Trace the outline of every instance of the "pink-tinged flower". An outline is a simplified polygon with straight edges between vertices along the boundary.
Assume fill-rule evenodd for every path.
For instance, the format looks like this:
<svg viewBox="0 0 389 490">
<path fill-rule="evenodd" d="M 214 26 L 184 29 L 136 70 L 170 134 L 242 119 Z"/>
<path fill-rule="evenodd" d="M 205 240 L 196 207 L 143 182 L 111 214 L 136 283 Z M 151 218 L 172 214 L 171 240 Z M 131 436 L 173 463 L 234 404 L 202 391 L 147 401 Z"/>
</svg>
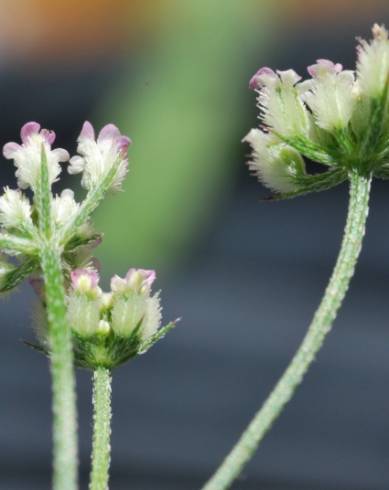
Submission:
<svg viewBox="0 0 389 490">
<path fill-rule="evenodd" d="M 99 275 L 97 271 L 89 268 L 83 269 L 76 269 L 71 272 L 71 280 L 72 288 L 76 291 L 82 293 L 88 293 L 99 292 L 100 290 L 98 287 L 99 279 Z"/>
<path fill-rule="evenodd" d="M 151 270 L 137 269 L 131 268 L 123 279 L 115 275 L 111 280 L 112 298 L 112 328 L 115 334 L 122 337 L 129 337 L 138 326 L 141 338 L 145 339 L 153 335 L 158 329 L 161 323 L 161 309 L 159 293 L 151 295 L 151 287 L 156 277 L 155 271 Z"/>
<path fill-rule="evenodd" d="M 380 97 L 386 89 L 388 83 L 389 71 L 389 33 L 385 27 L 375 24 L 372 30 L 373 38 L 369 43 L 365 40 L 361 40 L 357 50 L 358 55 L 357 68 L 357 77 L 359 86 L 362 94 L 372 98 Z"/>
<path fill-rule="evenodd" d="M 109 124 L 103 127 L 96 140 L 94 129 L 90 122 L 86 121 L 83 126 L 80 134 L 78 138 L 78 146 L 77 150 L 79 154 L 71 158 L 68 170 L 70 174 L 83 173 L 82 180 L 82 185 L 88 190 L 96 186 L 119 159 L 119 164 L 113 184 L 111 188 L 120 189 L 123 180 L 128 170 L 128 148 L 132 141 L 126 136 L 122 135 L 117 127 L 113 124 Z"/>
<path fill-rule="evenodd" d="M 156 278 L 156 273 L 154 270 L 150 270 L 130 268 L 124 279 L 116 275 L 111 279 L 111 288 L 112 292 L 116 293 L 132 291 L 137 293 L 144 294 L 149 294 L 151 290 L 151 287 Z"/>
<path fill-rule="evenodd" d="M 249 88 L 253 90 L 259 89 L 263 85 L 272 81 L 277 81 L 278 78 L 276 73 L 270 68 L 268 67 L 261 67 L 251 78 L 249 82 Z"/>
<path fill-rule="evenodd" d="M 343 68 L 342 64 L 338 63 L 333 63 L 332 61 L 325 59 L 318 59 L 316 64 L 312 65 L 307 68 L 308 73 L 314 78 L 319 78 L 323 76 L 330 75 L 334 75 L 338 74 L 342 72 Z"/>
<path fill-rule="evenodd" d="M 310 127 L 310 118 L 305 106 L 301 100 L 299 88 L 301 77 L 292 69 L 276 72 L 267 67 L 263 67 L 251 78 L 249 86 L 258 92 L 258 105 L 262 112 L 262 117 L 263 121 L 268 128 L 285 137 L 292 138 L 308 134 Z"/>
<path fill-rule="evenodd" d="M 355 107 L 356 99 L 356 89 L 354 72 L 349 70 L 343 70 L 343 65 L 324 59 L 318 59 L 317 63 L 308 67 L 308 73 L 313 77 L 299 85 L 301 96 L 311 110 L 319 127 L 329 131 L 347 127 L 351 119 Z"/>
<path fill-rule="evenodd" d="M 56 181 L 61 171 L 59 162 L 64 162 L 69 160 L 69 155 L 66 150 L 59 148 L 52 150 L 51 147 L 55 140 L 55 133 L 46 129 L 41 129 L 41 126 L 36 122 L 27 122 L 21 129 L 20 133 L 22 144 L 10 142 L 3 146 L 3 154 L 5 158 L 13 160 L 16 168 L 16 175 L 19 187 L 23 189 L 30 187 L 34 190 L 39 174 L 41 160 L 42 148 L 45 152 L 47 159 L 49 178 L 50 185 Z"/>
</svg>

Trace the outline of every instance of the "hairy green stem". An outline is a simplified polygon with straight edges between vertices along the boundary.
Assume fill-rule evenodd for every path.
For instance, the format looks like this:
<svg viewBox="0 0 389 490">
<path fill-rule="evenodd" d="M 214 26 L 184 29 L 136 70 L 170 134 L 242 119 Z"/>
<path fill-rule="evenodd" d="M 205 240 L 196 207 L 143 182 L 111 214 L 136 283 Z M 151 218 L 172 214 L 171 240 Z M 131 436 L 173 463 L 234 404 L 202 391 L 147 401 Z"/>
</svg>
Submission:
<svg viewBox="0 0 389 490">
<path fill-rule="evenodd" d="M 89 490 L 108 490 L 110 459 L 110 446 L 111 424 L 112 411 L 111 406 L 111 373 L 109 369 L 103 367 L 99 367 L 94 371 L 93 378 L 93 396 L 94 418 L 93 437 L 92 460 L 92 464 Z"/>
<path fill-rule="evenodd" d="M 45 285 L 49 337 L 52 384 L 53 430 L 54 457 L 53 466 L 53 490 L 77 490 L 77 435 L 75 381 L 71 335 L 66 319 L 66 305 L 60 254 L 52 245 L 48 244 L 41 249 L 40 257 Z"/>
<path fill-rule="evenodd" d="M 75 381 L 71 332 L 66 320 L 67 313 L 61 255 L 62 251 L 53 235 L 52 198 L 46 154 L 42 145 L 39 179 L 34 190 L 34 201 L 37 209 L 40 238 L 39 259 L 45 285 L 46 306 L 48 323 L 48 338 L 50 346 L 50 354 L 52 385 L 53 433 L 53 490 L 77 490 L 77 427 Z"/>
<path fill-rule="evenodd" d="M 344 298 L 355 270 L 356 265 L 361 249 L 367 218 L 371 178 L 358 175 L 354 172 L 350 177 L 350 196 L 347 220 L 343 240 L 335 267 L 321 302 L 316 312 L 306 335 L 301 345 L 284 373 L 269 396 L 241 436 L 237 443 L 208 482 L 204 485 L 203 490 L 220 490 L 229 488 L 234 481 L 254 454 L 259 444 L 287 403 L 292 397 L 314 359 L 322 346 L 326 336 L 330 331 L 338 311 Z"/>
</svg>

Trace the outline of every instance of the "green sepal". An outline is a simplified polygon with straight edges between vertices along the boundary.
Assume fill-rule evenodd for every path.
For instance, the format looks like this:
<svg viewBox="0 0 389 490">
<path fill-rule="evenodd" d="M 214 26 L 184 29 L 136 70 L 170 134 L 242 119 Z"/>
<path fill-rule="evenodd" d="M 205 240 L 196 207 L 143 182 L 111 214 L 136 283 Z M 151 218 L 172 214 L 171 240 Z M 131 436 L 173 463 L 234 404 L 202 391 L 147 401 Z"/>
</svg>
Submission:
<svg viewBox="0 0 389 490">
<path fill-rule="evenodd" d="M 165 326 L 160 328 L 156 333 L 141 343 L 141 344 L 138 351 L 139 354 L 143 354 L 147 352 L 152 346 L 160 340 L 164 338 L 167 334 L 169 332 L 174 328 L 175 328 L 180 319 L 178 319 L 172 322 L 171 322 Z"/>
<path fill-rule="evenodd" d="M 46 357 L 50 357 L 49 349 L 41 344 L 37 344 L 29 341 L 23 340 L 22 342 L 28 347 L 34 350 L 35 351 L 40 353 L 46 356 Z"/>
<path fill-rule="evenodd" d="M 138 353 L 141 342 L 140 330 L 143 320 L 143 318 L 138 324 L 129 337 L 122 337 L 115 334 L 113 330 L 106 334 L 98 332 L 96 334 L 84 337 L 72 331 L 75 363 L 79 367 L 91 369 L 95 369 L 98 367 L 103 367 L 108 369 L 112 369 L 124 363 L 131 358 L 135 357 Z"/>
<path fill-rule="evenodd" d="M 314 192 L 318 192 L 330 189 L 338 185 L 347 180 L 348 176 L 346 169 L 336 169 L 327 171 L 327 172 L 314 175 L 307 175 L 296 177 L 294 181 L 298 190 L 292 192 L 280 194 L 276 194 L 265 200 L 280 200 L 289 199 Z"/>
<path fill-rule="evenodd" d="M 91 259 L 91 253 L 94 248 L 98 246 L 101 242 L 103 237 L 103 233 L 97 233 L 92 230 L 87 231 L 89 232 L 82 235 L 75 235 L 68 243 L 64 251 L 63 256 L 65 262 L 69 265 L 71 269 L 77 268 L 83 265 Z"/>
<path fill-rule="evenodd" d="M 384 180 L 388 180 L 389 178 L 389 164 L 383 164 L 382 166 L 376 169 L 373 173 L 374 177 L 377 178 Z"/>
<path fill-rule="evenodd" d="M 361 146 L 361 156 L 363 160 L 374 152 L 379 152 L 385 149 L 385 142 L 386 144 L 385 135 L 387 134 L 388 124 L 387 116 L 389 91 L 389 79 L 388 79 L 383 92 L 380 97 L 373 98 L 370 102 L 370 116 L 363 140 Z"/>
<path fill-rule="evenodd" d="M 2 279 L 2 285 L 0 288 L 0 292 L 3 293 L 9 291 L 19 285 L 23 280 L 34 272 L 39 268 L 39 262 L 35 259 L 27 259 L 19 265 L 15 267 L 5 274 L 5 275 Z"/>
<path fill-rule="evenodd" d="M 295 137 L 291 138 L 286 138 L 279 134 L 275 133 L 280 139 L 295 149 L 304 156 L 309 159 L 328 166 L 332 166 L 336 164 L 336 162 L 332 156 L 321 146 L 304 137 L 300 136 Z"/>
</svg>

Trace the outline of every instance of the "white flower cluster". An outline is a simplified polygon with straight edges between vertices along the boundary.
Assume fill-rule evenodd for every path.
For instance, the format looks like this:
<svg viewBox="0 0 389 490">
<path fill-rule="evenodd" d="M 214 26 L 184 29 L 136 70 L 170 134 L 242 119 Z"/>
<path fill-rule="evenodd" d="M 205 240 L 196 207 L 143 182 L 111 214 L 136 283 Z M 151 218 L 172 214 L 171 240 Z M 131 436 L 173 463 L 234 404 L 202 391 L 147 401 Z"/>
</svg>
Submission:
<svg viewBox="0 0 389 490">
<path fill-rule="evenodd" d="M 344 70 L 341 64 L 322 59 L 317 60 L 316 64 L 308 67 L 310 79 L 303 81 L 299 75 L 292 70 L 276 72 L 266 67 L 260 69 L 250 80 L 250 87 L 258 92 L 258 104 L 265 129 L 251 131 L 244 140 L 250 143 L 253 149 L 253 158 L 249 165 L 265 186 L 279 193 L 298 191 L 298 179 L 305 176 L 304 166 L 294 152 L 286 151 L 284 145 L 293 146 L 298 150 L 312 159 L 313 151 L 322 150 L 328 154 L 328 161 L 335 155 L 339 159 L 342 155 L 335 144 L 343 137 L 342 144 L 353 144 L 352 131 L 362 125 L 362 135 L 369 125 L 371 101 L 383 104 L 388 97 L 389 77 L 389 42 L 387 30 L 382 26 L 374 25 L 373 30 L 373 39 L 369 42 L 360 40 L 356 72 L 349 70 Z M 335 146 L 328 149 L 323 142 L 334 142 Z"/>
<path fill-rule="evenodd" d="M 124 279 L 114 275 L 111 281 L 111 292 L 105 294 L 98 285 L 99 277 L 96 271 L 91 269 L 80 269 L 73 271 L 71 275 L 72 283 L 72 289 L 69 296 L 68 305 L 68 313 L 69 325 L 78 335 L 85 337 L 102 334 L 107 336 L 111 331 L 114 336 L 121 338 L 129 338 L 139 328 L 138 335 L 140 339 L 145 340 L 157 332 L 161 323 L 161 307 L 158 293 L 152 296 L 151 287 L 156 277 L 155 271 L 130 268 Z"/>
<path fill-rule="evenodd" d="M 82 173 L 82 185 L 89 190 L 94 189 L 103 182 L 107 175 L 111 173 L 109 188 L 118 190 L 127 172 L 128 164 L 127 152 L 130 142 L 129 138 L 121 134 L 118 128 L 111 124 L 106 125 L 100 132 L 96 141 L 94 129 L 89 122 L 85 122 L 78 139 L 78 155 L 70 159 L 69 153 L 61 148 L 51 149 L 56 137 L 55 132 L 44 129 L 36 122 L 28 122 L 21 129 L 21 144 L 10 142 L 4 146 L 3 151 L 5 158 L 13 160 L 16 168 L 16 174 L 19 190 L 5 188 L 0 200 L 0 224 L 6 229 L 17 229 L 27 233 L 33 229 L 33 208 L 27 196 L 21 191 L 30 187 L 35 194 L 38 188 L 42 159 L 46 158 L 49 186 L 57 181 L 61 171 L 60 163 L 70 161 L 68 168 L 69 174 Z M 52 203 L 52 216 L 54 224 L 58 228 L 62 227 L 69 223 L 79 211 L 80 205 L 75 201 L 73 190 L 66 189 L 59 195 L 53 196 Z"/>
</svg>

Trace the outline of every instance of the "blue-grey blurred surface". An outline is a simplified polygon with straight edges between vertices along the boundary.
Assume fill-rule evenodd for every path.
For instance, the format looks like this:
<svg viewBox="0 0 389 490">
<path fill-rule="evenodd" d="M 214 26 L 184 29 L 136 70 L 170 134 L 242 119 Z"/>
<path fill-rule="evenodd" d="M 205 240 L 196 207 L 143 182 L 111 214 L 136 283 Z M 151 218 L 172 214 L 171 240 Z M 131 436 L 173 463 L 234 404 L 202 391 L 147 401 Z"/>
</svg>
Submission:
<svg viewBox="0 0 389 490">
<path fill-rule="evenodd" d="M 179 327 L 147 354 L 116 370 L 113 391 L 112 490 L 194 490 L 200 488 L 239 436 L 288 363 L 303 336 L 331 272 L 341 238 L 347 205 L 347 186 L 287 202 L 271 203 L 260 200 L 268 194 L 249 175 L 244 165 L 247 150 L 238 141 L 255 122 L 254 97 L 247 94 L 248 67 L 256 64 L 254 49 L 248 55 L 236 86 L 229 93 L 242 93 L 239 132 L 226 134 L 225 140 L 214 142 L 227 148 L 226 168 L 232 169 L 230 183 L 216 189 L 218 197 L 208 206 L 203 226 L 193 225 L 197 231 L 181 255 L 180 262 L 163 267 L 157 283 L 162 292 L 165 319 L 182 318 Z M 374 182 L 366 242 L 353 284 L 330 337 L 293 401 L 289 405 L 234 488 L 248 490 L 383 490 L 389 487 L 389 285 L 388 183 Z M 22 339 L 32 340 L 34 295 L 27 284 L 0 303 L 1 343 L 0 400 L 0 490 L 42 490 L 50 488 L 51 454 L 49 373 L 46 359 L 24 345 Z M 121 58 L 107 62 L 29 73 L 12 68 L 0 71 L 1 144 L 17 137 L 18 128 L 25 120 L 36 119 L 58 130 L 60 144 L 73 146 L 82 119 L 92 116 L 100 99 L 125 71 Z M 290 33 L 284 31 L 274 50 L 275 31 L 266 44 L 262 37 L 257 62 L 283 68 L 293 65 L 299 72 L 317 57 L 333 58 L 352 66 L 355 34 L 366 34 L 373 20 L 386 20 L 388 9 L 384 7 L 346 25 L 334 20 L 321 29 L 308 23 Z M 85 370 L 78 373 L 82 486 L 87 489 L 91 432 L 90 375 Z M 12 182 L 12 166 L 3 160 L 0 172 L 4 185 Z"/>
</svg>

